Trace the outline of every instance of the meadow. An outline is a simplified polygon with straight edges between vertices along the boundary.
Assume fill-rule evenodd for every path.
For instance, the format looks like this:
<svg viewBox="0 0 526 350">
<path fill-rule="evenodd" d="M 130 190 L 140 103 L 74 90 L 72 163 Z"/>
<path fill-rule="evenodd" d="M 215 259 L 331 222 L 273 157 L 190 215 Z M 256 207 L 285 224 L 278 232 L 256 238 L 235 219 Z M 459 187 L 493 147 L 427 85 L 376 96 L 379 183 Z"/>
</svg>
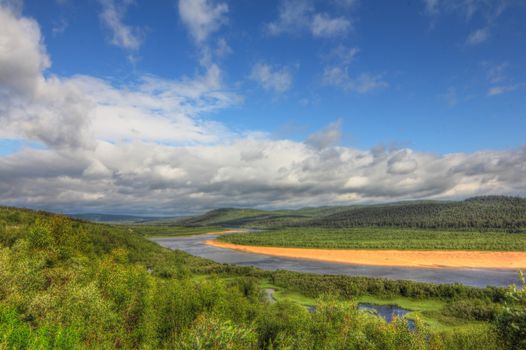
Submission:
<svg viewBox="0 0 526 350">
<path fill-rule="evenodd" d="M 280 247 L 342 249 L 386 249 L 409 250 L 469 250 L 492 251 L 526 251 L 526 233 L 490 232 L 441 230 L 401 228 L 377 227 L 361 227 L 355 228 L 333 229 L 303 227 L 272 230 L 264 232 L 225 235 L 218 238 L 218 240 L 230 243 L 245 245 Z"/>
<path fill-rule="evenodd" d="M 186 236 L 193 235 L 204 234 L 212 232 L 221 232 L 225 230 L 223 227 L 205 226 L 194 227 L 178 226 L 157 225 L 139 224 L 128 224 L 124 225 L 118 225 L 127 230 L 131 233 L 135 233 L 145 237 L 167 237 Z"/>
</svg>

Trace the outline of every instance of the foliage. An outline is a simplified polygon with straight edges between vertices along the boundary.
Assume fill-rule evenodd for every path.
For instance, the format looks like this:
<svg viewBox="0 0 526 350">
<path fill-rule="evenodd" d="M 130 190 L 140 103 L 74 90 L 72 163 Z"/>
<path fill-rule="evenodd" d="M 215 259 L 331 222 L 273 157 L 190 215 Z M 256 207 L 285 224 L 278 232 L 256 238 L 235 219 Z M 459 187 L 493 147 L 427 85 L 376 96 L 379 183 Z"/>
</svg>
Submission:
<svg viewBox="0 0 526 350">
<path fill-rule="evenodd" d="M 409 229 L 369 227 L 361 228 L 334 229 L 314 228 L 296 228 L 282 229 L 273 231 L 226 235 L 219 237 L 219 240 L 231 243 L 246 245 L 309 248 L 354 249 L 388 249 L 411 250 L 476 250 L 499 251 L 526 251 L 526 233 L 484 232 L 447 231 L 441 230 Z"/>
<path fill-rule="evenodd" d="M 499 333 L 508 348 L 513 349 L 526 349 L 526 284 L 523 272 L 520 273 L 520 278 L 522 285 L 520 288 L 514 285 L 510 287 L 508 292 L 506 295 L 506 306 L 503 313 L 498 317 L 497 326 Z"/>
<path fill-rule="evenodd" d="M 446 300 L 478 299 L 488 302 L 502 302 L 505 297 L 506 290 L 501 288 L 478 288 L 470 287 L 460 284 L 437 284 L 400 280 L 381 279 L 366 277 L 355 277 L 339 275 L 324 275 L 278 270 L 269 277 L 272 284 L 282 287 L 300 291 L 306 296 L 315 298 L 325 294 L 338 295 L 346 300 L 363 295 L 373 295 L 387 297 L 400 296 L 421 299 L 432 298 Z"/>
<path fill-rule="evenodd" d="M 398 203 L 387 205 L 379 205 L 353 208 L 310 221 L 309 225 L 325 227 L 354 227 L 373 226 L 417 228 L 452 229 L 468 229 L 483 230 L 500 229 L 512 232 L 522 231 L 526 230 L 526 199 L 517 197 L 493 196 L 477 197 L 458 202 L 420 202 Z"/>
<path fill-rule="evenodd" d="M 425 296 L 439 296 L 448 300 L 472 298 L 497 301 L 505 294 L 499 289 L 477 289 L 454 285 L 445 286 L 399 281 L 331 276 L 322 276 L 283 272 L 265 272 L 252 268 L 218 264 L 183 253 L 162 248 L 124 227 L 82 222 L 61 216 L 10 208 L 0 208 L 0 349 L 288 349 L 499 349 L 499 333 L 472 331 L 462 334 L 432 334 L 418 321 L 416 331 L 410 331 L 402 319 L 388 325 L 380 319 L 359 312 L 353 304 L 338 302 L 339 298 L 362 293 Z M 314 314 L 296 303 L 280 302 L 269 305 L 259 295 L 258 282 L 265 278 L 277 283 L 319 297 Z"/>
</svg>

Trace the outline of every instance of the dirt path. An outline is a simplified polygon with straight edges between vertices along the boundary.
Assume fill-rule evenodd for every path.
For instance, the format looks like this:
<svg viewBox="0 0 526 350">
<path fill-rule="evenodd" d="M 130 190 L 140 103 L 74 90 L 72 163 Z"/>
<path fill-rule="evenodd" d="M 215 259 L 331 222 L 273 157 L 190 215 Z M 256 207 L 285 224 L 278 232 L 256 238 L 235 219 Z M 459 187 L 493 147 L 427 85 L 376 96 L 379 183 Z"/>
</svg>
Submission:
<svg viewBox="0 0 526 350">
<path fill-rule="evenodd" d="M 354 250 L 288 248 L 253 246 L 247 246 L 221 242 L 214 240 L 207 240 L 206 244 L 211 246 L 236 250 L 244 252 L 284 257 L 305 259 L 329 262 L 363 265 L 425 268 L 477 268 L 500 269 L 526 269 L 526 252 L 502 252 L 480 251 L 432 251 L 388 250 Z"/>
</svg>

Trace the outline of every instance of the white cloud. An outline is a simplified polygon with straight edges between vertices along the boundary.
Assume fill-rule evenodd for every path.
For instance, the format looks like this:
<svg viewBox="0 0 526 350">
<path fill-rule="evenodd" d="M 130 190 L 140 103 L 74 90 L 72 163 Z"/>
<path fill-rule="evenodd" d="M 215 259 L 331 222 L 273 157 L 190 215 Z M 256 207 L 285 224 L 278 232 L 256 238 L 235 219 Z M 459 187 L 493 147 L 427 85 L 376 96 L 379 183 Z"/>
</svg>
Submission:
<svg viewBox="0 0 526 350">
<path fill-rule="evenodd" d="M 507 78 L 505 74 L 505 72 L 509 65 L 507 62 L 505 62 L 498 64 L 490 64 L 486 62 L 482 65 L 487 69 L 487 75 L 489 82 L 493 84 L 501 82 L 507 80 Z"/>
<path fill-rule="evenodd" d="M 493 19 L 501 15 L 504 10 L 510 5 L 510 2 L 497 0 L 423 0 L 424 8 L 427 15 L 436 16 L 442 14 L 455 14 L 463 17 L 467 20 L 470 20 L 475 14 L 482 14 L 488 19 Z"/>
<path fill-rule="evenodd" d="M 267 64 L 263 63 L 256 63 L 252 68 L 250 76 L 251 79 L 259 83 L 263 88 L 267 90 L 271 90 L 275 92 L 282 93 L 286 91 L 291 87 L 292 83 L 292 75 L 289 69 L 285 68 L 274 68 Z"/>
<path fill-rule="evenodd" d="M 45 77 L 43 72 L 51 64 L 42 46 L 39 28 L 34 21 L 14 16 L 10 11 L 0 8 L 0 20 L 7 25 L 0 30 L 0 42 L 6 43 L 0 47 L 0 119 L 2 126 L 0 137 L 26 138 L 43 143 L 52 148 L 63 149 L 89 149 L 95 147 L 98 140 L 117 142 L 139 141 L 184 144 L 216 142 L 222 136 L 225 129 L 220 124 L 199 120 L 202 114 L 237 103 L 239 97 L 222 89 L 221 72 L 216 65 L 210 64 L 204 75 L 177 81 L 166 80 L 151 76 L 143 76 L 121 88 L 115 88 L 107 81 L 87 76 L 75 76 L 68 78 L 53 76 Z"/>
<path fill-rule="evenodd" d="M 522 87 L 524 85 L 520 84 L 513 84 L 511 85 L 503 85 L 493 86 L 488 89 L 487 95 L 489 96 L 493 96 L 500 95 L 506 93 L 512 92 Z"/>
<path fill-rule="evenodd" d="M 313 21 L 311 27 L 312 34 L 316 37 L 330 37 L 345 34 L 349 30 L 351 26 L 351 22 L 347 19 L 343 17 L 337 17 L 331 18 L 328 14 L 322 13 L 314 15 Z"/>
<path fill-rule="evenodd" d="M 361 73 L 355 76 L 351 76 L 348 71 L 348 67 L 344 66 L 332 66 L 330 67 L 326 67 L 322 76 L 322 81 L 325 85 L 338 87 L 350 92 L 361 93 L 359 94 L 367 93 L 374 90 L 386 88 L 389 84 L 383 79 L 381 75 L 366 73 Z"/>
<path fill-rule="evenodd" d="M 123 18 L 129 6 L 134 3 L 133 0 L 99 0 L 102 6 L 102 11 L 100 14 L 100 18 L 103 23 L 111 32 L 112 36 L 111 41 L 113 45 L 129 50 L 135 50 L 139 49 L 142 43 L 142 34 L 141 29 L 124 24 Z"/>
<path fill-rule="evenodd" d="M 0 6 L 1 39 L 0 52 L 0 96 L 10 93 L 10 91 L 32 95 L 35 91 L 39 82 L 40 72 L 50 66 L 50 60 L 40 40 L 41 36 L 39 26 L 35 21 L 25 18 L 16 18 L 12 11 Z"/>
<path fill-rule="evenodd" d="M 326 55 L 324 58 L 338 61 L 339 64 L 345 65 L 349 65 L 356 57 L 360 51 L 360 49 L 356 47 L 348 47 L 344 45 L 340 44 Z"/>
<path fill-rule="evenodd" d="M 472 46 L 478 45 L 486 41 L 491 35 L 491 28 L 497 25 L 497 21 L 503 12 L 510 7 L 521 3 L 516 1 L 496 0 L 423 0 L 424 8 L 424 12 L 432 18 L 434 24 L 440 16 L 453 15 L 461 18 L 468 23 L 477 21 L 485 23 L 483 28 L 479 28 L 472 31 L 465 40 L 466 44 Z"/>
<path fill-rule="evenodd" d="M 225 3 L 214 4 L 211 0 L 179 0 L 178 7 L 181 19 L 188 29 L 194 40 L 198 43 L 204 42 L 210 34 L 218 30 L 226 21 L 226 15 L 228 12 L 228 5 Z"/>
<path fill-rule="evenodd" d="M 484 62 L 482 65 L 486 70 L 487 78 L 490 84 L 490 85 L 487 91 L 487 96 L 494 96 L 503 94 L 515 91 L 524 87 L 526 84 L 514 82 L 515 81 L 507 76 L 506 71 L 510 65 L 506 62 L 496 64 L 492 64 L 488 62 Z"/>
<path fill-rule="evenodd" d="M 278 12 L 278 18 L 267 25 L 268 32 L 273 35 L 277 35 L 285 33 L 293 33 L 305 30 L 309 25 L 309 20 L 314 10 L 311 3 L 309 1 L 301 0 L 283 0 L 280 4 Z"/>
<path fill-rule="evenodd" d="M 480 44 L 484 42 L 488 39 L 490 34 L 489 32 L 489 28 L 481 28 L 470 33 L 466 40 L 467 44 L 472 46 Z"/>
<path fill-rule="evenodd" d="M 308 31 L 315 37 L 325 38 L 343 35 L 351 28 L 351 20 L 341 16 L 335 17 L 325 13 L 316 12 L 314 6 L 310 1 L 302 0 L 282 0 L 278 10 L 278 18 L 274 21 L 268 23 L 266 27 L 269 34 L 273 35 L 288 34 L 298 34 Z"/>
<path fill-rule="evenodd" d="M 224 90 L 218 66 L 211 64 L 204 75 L 175 81 L 145 75 L 132 83 L 118 88 L 103 80 L 87 76 L 60 77 L 43 75 L 50 63 L 42 46 L 38 25 L 32 20 L 18 17 L 9 11 L 0 8 L 0 43 L 0 75 L 0 136 L 34 140 L 47 144 L 45 149 L 26 148 L 12 154 L 0 157 L 0 202 L 4 205 L 25 206 L 50 210 L 131 212 L 157 214 L 185 214 L 223 206 L 292 207 L 328 204 L 348 204 L 352 201 L 379 201 L 424 198 L 443 198 L 487 194 L 526 194 L 526 147 L 508 151 L 490 151 L 436 155 L 408 149 L 384 150 L 364 150 L 338 145 L 341 134 L 339 121 L 313 134 L 304 142 L 273 139 L 262 133 L 251 132 L 241 135 L 204 118 L 207 112 L 223 108 L 237 102 L 238 97 Z"/>
</svg>

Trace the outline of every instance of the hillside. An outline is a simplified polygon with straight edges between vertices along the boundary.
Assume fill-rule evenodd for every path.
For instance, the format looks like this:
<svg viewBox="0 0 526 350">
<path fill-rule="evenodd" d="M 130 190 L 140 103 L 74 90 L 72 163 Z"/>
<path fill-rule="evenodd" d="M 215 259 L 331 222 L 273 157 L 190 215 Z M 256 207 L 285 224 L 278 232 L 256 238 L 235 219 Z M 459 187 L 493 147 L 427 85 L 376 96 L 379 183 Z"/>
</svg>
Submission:
<svg viewBox="0 0 526 350">
<path fill-rule="evenodd" d="M 262 227 L 277 227 L 285 225 L 290 225 L 294 223 L 300 225 L 313 219 L 336 213 L 345 208 L 339 207 L 321 207 L 319 208 L 306 208 L 295 210 L 280 210 L 270 211 L 255 209 L 224 208 L 212 210 L 202 215 L 189 218 L 178 221 L 178 224 L 183 225 L 196 226 L 219 225 L 227 227 L 247 226 Z"/>
<path fill-rule="evenodd" d="M 502 229 L 512 231 L 526 230 L 526 199 L 517 197 L 489 196 L 487 197 L 476 197 L 457 202 L 421 202 L 397 203 L 390 205 L 379 205 L 357 208 L 353 208 L 330 215 L 317 218 L 309 222 L 309 226 L 336 227 L 380 226 L 418 228 L 471 229 Z"/>
<path fill-rule="evenodd" d="M 183 253 L 162 248 L 123 226 L 90 223 L 47 213 L 0 207 L 0 349 L 229 349 L 233 350 L 278 349 L 346 349 L 350 348 L 397 349 L 505 349 L 507 344 L 515 344 L 521 335 L 513 326 L 523 313 L 517 292 L 510 290 L 510 313 L 503 313 L 503 306 L 508 300 L 504 290 L 495 288 L 478 289 L 455 285 L 441 285 L 360 277 L 329 276 L 281 271 L 267 272 L 251 268 L 219 264 Z M 423 322 L 416 320 L 416 330 L 410 330 L 402 319 L 388 325 L 378 318 L 359 311 L 352 298 L 363 296 L 410 298 L 425 307 L 421 314 L 439 329 L 432 333 Z M 261 288 L 270 282 L 284 292 L 316 298 L 314 313 L 309 313 L 306 308 L 292 301 L 281 301 L 270 305 L 261 295 Z M 441 301 L 443 306 L 426 313 L 425 306 L 428 298 Z"/>
<path fill-rule="evenodd" d="M 522 232 L 526 230 L 526 199 L 515 197 L 493 196 L 471 198 L 461 201 L 420 201 L 402 202 L 374 205 L 362 205 L 343 207 L 335 207 L 311 208 L 296 210 L 267 211 L 251 209 L 217 209 L 200 216 L 181 221 L 182 224 L 199 226 L 212 225 L 261 227 L 266 228 L 295 227 L 314 227 L 337 228 L 370 227 L 429 228 L 433 229 L 504 230 L 512 232 Z"/>
</svg>

